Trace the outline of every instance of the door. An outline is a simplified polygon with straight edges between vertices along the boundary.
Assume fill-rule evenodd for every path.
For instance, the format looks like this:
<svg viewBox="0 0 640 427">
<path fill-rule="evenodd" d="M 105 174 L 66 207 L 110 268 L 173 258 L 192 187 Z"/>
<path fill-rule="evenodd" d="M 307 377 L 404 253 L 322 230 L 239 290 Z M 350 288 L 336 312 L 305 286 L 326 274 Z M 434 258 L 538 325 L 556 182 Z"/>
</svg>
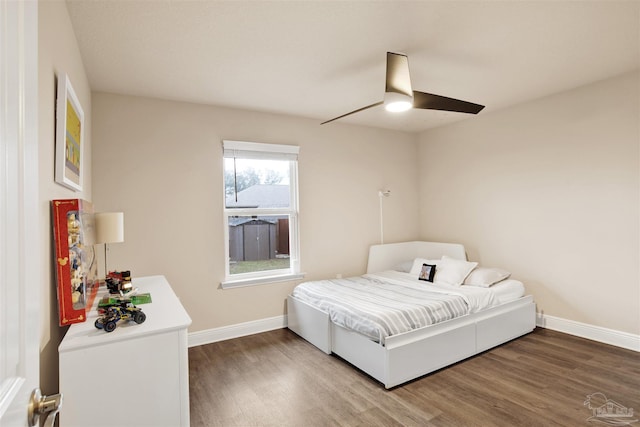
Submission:
<svg viewBox="0 0 640 427">
<path fill-rule="evenodd" d="M 38 385 L 39 376 L 40 304 L 39 298 L 40 256 L 38 233 L 40 229 L 38 198 L 38 69 L 37 16 L 38 2 L 32 1 L 0 0 L 0 237 L 0 427 L 27 426 L 27 409 L 31 393 Z"/>
<path fill-rule="evenodd" d="M 244 225 L 244 261 L 258 261 L 270 259 L 269 252 L 270 245 L 269 232 L 269 225 L 265 223 L 248 223 Z"/>
</svg>

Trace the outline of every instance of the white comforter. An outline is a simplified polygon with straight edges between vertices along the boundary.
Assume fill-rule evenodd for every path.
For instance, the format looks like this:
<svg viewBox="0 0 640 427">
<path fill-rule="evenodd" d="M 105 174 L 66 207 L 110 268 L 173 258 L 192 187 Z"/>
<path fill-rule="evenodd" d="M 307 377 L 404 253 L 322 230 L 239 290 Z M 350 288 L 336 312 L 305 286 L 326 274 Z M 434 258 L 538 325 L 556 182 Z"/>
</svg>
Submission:
<svg viewBox="0 0 640 427">
<path fill-rule="evenodd" d="M 384 272 L 344 279 L 325 280 L 302 283 L 294 289 L 293 296 L 328 313 L 333 323 L 362 334 L 377 342 L 384 343 L 386 337 L 402 333 L 478 311 L 497 304 L 497 300 L 491 291 L 485 288 L 457 288 L 418 280 L 409 274 L 395 271 Z"/>
<path fill-rule="evenodd" d="M 451 295 L 458 295 L 462 297 L 468 305 L 469 309 L 468 313 L 474 313 L 483 309 L 497 305 L 499 303 L 491 289 L 474 286 L 464 286 L 456 287 L 444 284 L 434 283 L 416 279 L 411 274 L 391 270 L 378 273 L 365 275 L 366 276 L 376 276 L 391 283 L 401 284 L 405 286 L 412 286 L 422 290 Z"/>
</svg>

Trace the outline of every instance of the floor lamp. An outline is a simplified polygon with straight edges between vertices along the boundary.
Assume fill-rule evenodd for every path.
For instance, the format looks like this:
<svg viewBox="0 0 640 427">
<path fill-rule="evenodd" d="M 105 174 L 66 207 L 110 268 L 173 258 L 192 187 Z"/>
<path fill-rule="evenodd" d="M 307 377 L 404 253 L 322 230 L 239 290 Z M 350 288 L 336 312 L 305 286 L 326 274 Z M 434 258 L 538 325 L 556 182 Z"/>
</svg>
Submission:
<svg viewBox="0 0 640 427">
<path fill-rule="evenodd" d="M 107 244 L 114 243 L 124 242 L 124 216 L 123 212 L 108 212 L 106 213 L 96 213 L 95 216 L 96 238 L 96 243 L 104 245 L 104 276 L 107 277 L 108 273 L 107 254 L 108 248 Z"/>
<path fill-rule="evenodd" d="M 379 200 L 379 204 L 380 226 L 380 244 L 384 244 L 384 227 L 383 206 L 383 198 L 388 197 L 392 194 L 390 190 L 380 190 L 378 192 Z"/>
</svg>

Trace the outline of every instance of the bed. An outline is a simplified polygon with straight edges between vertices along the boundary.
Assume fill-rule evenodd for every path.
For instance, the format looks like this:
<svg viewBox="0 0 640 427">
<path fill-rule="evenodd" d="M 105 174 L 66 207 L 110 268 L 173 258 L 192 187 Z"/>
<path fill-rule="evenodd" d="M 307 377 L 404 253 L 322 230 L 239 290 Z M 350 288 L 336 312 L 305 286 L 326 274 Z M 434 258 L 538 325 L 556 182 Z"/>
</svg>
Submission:
<svg viewBox="0 0 640 427">
<path fill-rule="evenodd" d="M 334 353 L 382 383 L 388 389 L 399 385 L 484 351 L 532 331 L 535 326 L 535 305 L 531 296 L 521 295 L 511 287 L 498 282 L 492 301 L 486 305 L 446 320 L 405 331 L 384 335 L 379 338 L 343 325 L 336 321 L 335 313 L 321 308 L 315 303 L 304 300 L 302 294 L 294 292 L 287 297 L 288 328 L 327 354 Z M 430 259 L 447 258 L 466 261 L 466 253 L 463 245 L 457 244 L 415 241 L 371 246 L 369 253 L 367 272 L 363 277 L 368 280 L 379 280 L 390 277 L 392 281 L 402 282 L 402 273 L 395 273 L 399 266 L 417 258 Z"/>
</svg>

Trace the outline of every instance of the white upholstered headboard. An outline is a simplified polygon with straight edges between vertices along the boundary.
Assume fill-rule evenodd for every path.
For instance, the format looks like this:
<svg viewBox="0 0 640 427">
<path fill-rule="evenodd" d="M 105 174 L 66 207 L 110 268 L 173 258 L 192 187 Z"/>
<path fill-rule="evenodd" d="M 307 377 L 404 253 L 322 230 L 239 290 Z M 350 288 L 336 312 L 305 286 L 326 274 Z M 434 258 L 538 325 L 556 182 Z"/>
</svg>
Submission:
<svg viewBox="0 0 640 427">
<path fill-rule="evenodd" d="M 444 255 L 454 258 L 463 260 L 467 259 L 464 246 L 460 244 L 431 242 L 414 241 L 410 242 L 376 245 L 370 247 L 368 260 L 367 273 L 379 272 L 392 269 L 403 262 L 410 261 L 416 258 L 439 259 Z"/>
</svg>

